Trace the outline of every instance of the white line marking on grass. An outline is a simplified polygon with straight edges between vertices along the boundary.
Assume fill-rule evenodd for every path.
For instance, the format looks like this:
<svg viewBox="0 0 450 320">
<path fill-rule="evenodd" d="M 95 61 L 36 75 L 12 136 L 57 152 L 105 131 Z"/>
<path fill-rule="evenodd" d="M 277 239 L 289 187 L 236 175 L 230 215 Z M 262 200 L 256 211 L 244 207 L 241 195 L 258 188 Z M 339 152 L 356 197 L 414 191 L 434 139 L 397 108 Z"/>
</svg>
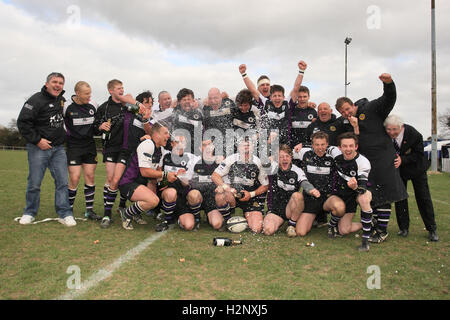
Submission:
<svg viewBox="0 0 450 320">
<path fill-rule="evenodd" d="M 446 205 L 450 206 L 450 203 L 440 200 L 433 198 L 432 199 L 433 202 L 437 202 L 442 204 L 446 204 Z M 407 193 L 411 196 L 414 196 L 415 198 L 415 194 L 411 192 L 409 192 Z"/>
<path fill-rule="evenodd" d="M 55 299 L 57 300 L 72 300 L 77 298 L 83 295 L 90 289 L 98 285 L 102 281 L 108 278 L 119 268 L 125 263 L 133 259 L 138 255 L 150 245 L 157 240 L 169 231 L 157 233 L 148 238 L 144 240 L 135 247 L 131 249 L 112 263 L 104 268 L 99 270 L 95 273 L 87 280 L 82 282 L 80 289 L 74 290 L 70 290 L 65 294 Z"/>
</svg>

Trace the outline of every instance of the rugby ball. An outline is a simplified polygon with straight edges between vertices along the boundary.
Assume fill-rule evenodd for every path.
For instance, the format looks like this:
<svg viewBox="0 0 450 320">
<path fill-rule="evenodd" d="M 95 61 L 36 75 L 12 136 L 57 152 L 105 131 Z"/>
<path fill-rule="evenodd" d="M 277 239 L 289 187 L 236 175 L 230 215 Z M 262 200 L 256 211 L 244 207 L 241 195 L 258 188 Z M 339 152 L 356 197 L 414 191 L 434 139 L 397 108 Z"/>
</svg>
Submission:
<svg viewBox="0 0 450 320">
<path fill-rule="evenodd" d="M 226 225 L 228 230 L 229 231 L 233 233 L 239 233 L 244 231 L 248 228 L 248 224 L 246 219 L 244 217 L 240 216 L 236 216 L 232 217 L 228 220 Z"/>
</svg>

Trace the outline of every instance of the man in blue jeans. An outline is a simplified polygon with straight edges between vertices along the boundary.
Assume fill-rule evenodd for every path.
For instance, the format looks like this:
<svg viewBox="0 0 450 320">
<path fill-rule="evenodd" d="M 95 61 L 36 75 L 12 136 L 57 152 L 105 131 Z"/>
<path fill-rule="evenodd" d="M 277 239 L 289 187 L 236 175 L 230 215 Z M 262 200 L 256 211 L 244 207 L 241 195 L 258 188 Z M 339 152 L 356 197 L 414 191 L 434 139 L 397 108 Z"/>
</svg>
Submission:
<svg viewBox="0 0 450 320">
<path fill-rule="evenodd" d="M 19 131 L 27 142 L 29 173 L 26 194 L 26 206 L 19 222 L 23 225 L 31 224 L 35 219 L 40 205 L 40 187 L 47 167 L 55 181 L 55 208 L 59 218 L 59 222 L 68 227 L 75 226 L 76 222 L 68 199 L 68 181 L 67 160 L 64 145 L 66 133 L 64 128 L 63 109 L 65 100 L 63 96 L 64 92 L 63 88 L 65 80 L 63 75 L 59 73 L 50 73 L 43 88 L 26 101 L 19 115 L 17 122 Z"/>
</svg>

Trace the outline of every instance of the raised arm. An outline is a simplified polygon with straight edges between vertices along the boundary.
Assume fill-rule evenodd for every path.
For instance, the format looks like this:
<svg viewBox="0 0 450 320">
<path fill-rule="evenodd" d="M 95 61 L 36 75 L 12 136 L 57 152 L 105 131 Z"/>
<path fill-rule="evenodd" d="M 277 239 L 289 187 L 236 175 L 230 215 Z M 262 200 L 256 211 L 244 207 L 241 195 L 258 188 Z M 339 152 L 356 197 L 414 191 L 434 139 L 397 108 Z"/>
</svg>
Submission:
<svg viewBox="0 0 450 320">
<path fill-rule="evenodd" d="M 370 102 L 370 106 L 375 109 L 375 110 L 384 120 L 392 110 L 395 104 L 396 100 L 396 87 L 392 79 L 391 75 L 387 73 L 384 73 L 379 76 L 379 78 L 383 83 L 383 94 L 381 97 Z"/>
<path fill-rule="evenodd" d="M 239 67 L 239 71 L 248 90 L 250 90 L 255 100 L 259 101 L 260 94 L 252 80 L 249 78 L 246 72 L 247 70 L 247 68 L 245 64 L 241 64 Z"/>
<path fill-rule="evenodd" d="M 307 66 L 307 64 L 302 60 L 301 59 L 298 63 L 299 72 L 294 83 L 294 86 L 290 95 L 293 102 L 296 102 L 298 97 L 298 93 L 301 86 L 305 70 L 306 70 Z"/>
</svg>

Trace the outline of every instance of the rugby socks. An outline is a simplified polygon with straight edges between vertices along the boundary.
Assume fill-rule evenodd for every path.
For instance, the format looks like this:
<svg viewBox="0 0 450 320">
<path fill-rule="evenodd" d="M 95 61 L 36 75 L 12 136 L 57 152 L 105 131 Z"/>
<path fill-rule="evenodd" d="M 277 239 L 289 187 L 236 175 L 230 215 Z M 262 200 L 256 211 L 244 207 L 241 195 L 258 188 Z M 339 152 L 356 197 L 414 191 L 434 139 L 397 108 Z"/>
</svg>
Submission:
<svg viewBox="0 0 450 320">
<path fill-rule="evenodd" d="M 104 207 L 106 207 L 106 202 L 108 191 L 109 185 L 104 185 L 103 193 Z"/>
<path fill-rule="evenodd" d="M 127 199 L 125 195 L 122 195 L 122 193 L 120 193 L 120 201 L 119 206 L 120 208 L 124 208 L 126 207 L 126 203 Z"/>
<path fill-rule="evenodd" d="M 142 214 L 145 211 L 140 207 L 138 202 L 136 202 L 132 205 L 131 205 L 126 209 L 124 214 L 126 218 L 130 219 L 134 216 Z"/>
<path fill-rule="evenodd" d="M 170 224 L 173 223 L 174 218 L 174 214 L 176 206 L 176 202 L 170 202 L 172 203 L 167 202 L 164 200 L 162 200 L 162 213 L 164 214 L 164 218 L 166 222 Z"/>
<path fill-rule="evenodd" d="M 190 213 L 192 213 L 194 215 L 195 223 L 200 222 L 200 212 L 202 203 L 201 202 L 199 203 L 194 205 L 190 205 L 189 203 Z"/>
<path fill-rule="evenodd" d="M 388 204 L 387 205 L 383 205 L 375 209 L 374 209 L 377 213 L 377 229 L 385 233 L 387 232 L 387 229 L 391 213 L 391 206 L 392 205 Z"/>
<path fill-rule="evenodd" d="M 362 238 L 367 240 L 368 239 L 369 239 L 371 235 L 372 223 L 372 216 L 373 210 L 368 211 L 366 212 L 361 210 L 361 220 L 363 233 L 362 234 Z"/>
<path fill-rule="evenodd" d="M 108 186 L 107 191 L 107 192 L 104 210 L 104 215 L 110 217 L 111 219 L 111 214 L 112 208 L 114 204 L 115 200 L 117 196 L 118 190 L 111 190 Z"/>
<path fill-rule="evenodd" d="M 92 211 L 93 207 L 95 192 L 95 185 L 91 186 L 90 186 L 86 184 L 85 183 L 84 188 L 85 201 L 86 207 L 86 211 Z"/>
<path fill-rule="evenodd" d="M 333 228 L 337 226 L 341 218 L 341 217 L 336 216 L 331 213 L 331 217 L 329 223 L 328 222 L 329 227 L 332 227 Z"/>
<path fill-rule="evenodd" d="M 77 192 L 77 189 L 72 189 L 68 188 L 69 200 L 70 205 L 73 210 L 73 207 L 75 200 Z"/>
<path fill-rule="evenodd" d="M 288 221 L 288 226 L 291 226 L 296 227 L 296 221 L 294 221 L 290 219 Z"/>
<path fill-rule="evenodd" d="M 231 209 L 229 204 L 227 203 L 225 206 L 217 208 L 221 215 L 222 215 L 225 222 L 229 219 L 231 218 Z"/>
</svg>

